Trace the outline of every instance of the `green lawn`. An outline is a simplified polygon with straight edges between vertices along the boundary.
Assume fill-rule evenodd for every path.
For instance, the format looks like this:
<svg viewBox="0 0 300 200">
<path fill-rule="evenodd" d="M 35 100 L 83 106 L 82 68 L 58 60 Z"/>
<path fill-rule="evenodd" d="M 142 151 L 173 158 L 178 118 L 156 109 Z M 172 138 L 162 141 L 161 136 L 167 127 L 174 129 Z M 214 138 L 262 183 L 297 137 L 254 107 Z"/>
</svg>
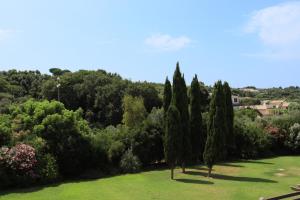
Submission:
<svg viewBox="0 0 300 200">
<path fill-rule="evenodd" d="M 159 170 L 130 175 L 123 175 L 91 181 L 76 182 L 60 184 L 59 185 L 5 192 L 0 193 L 0 200 L 48 200 L 52 199 L 89 200 L 99 199 L 100 200 L 151 200 L 167 200 L 186 199 L 190 200 L 209 199 L 231 199 L 255 200 L 262 196 L 272 196 L 290 192 L 289 186 L 300 183 L 300 157 L 280 157 L 268 159 L 231 163 L 219 165 L 214 168 L 214 178 L 206 178 L 206 169 L 201 166 L 188 169 L 186 174 L 182 174 L 178 168 L 175 174 L 176 180 L 170 180 L 170 174 L 169 170 Z"/>
</svg>

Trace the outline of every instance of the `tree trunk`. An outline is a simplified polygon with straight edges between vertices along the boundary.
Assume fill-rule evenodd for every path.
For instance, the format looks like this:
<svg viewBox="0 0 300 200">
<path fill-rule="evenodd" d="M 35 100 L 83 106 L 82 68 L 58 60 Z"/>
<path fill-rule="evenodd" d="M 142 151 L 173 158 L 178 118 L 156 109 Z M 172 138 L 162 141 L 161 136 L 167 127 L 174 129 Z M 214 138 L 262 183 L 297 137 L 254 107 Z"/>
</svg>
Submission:
<svg viewBox="0 0 300 200">
<path fill-rule="evenodd" d="M 174 177 L 174 169 L 172 165 L 171 170 L 171 178 L 173 181 Z"/>
<path fill-rule="evenodd" d="M 211 175 L 212 167 L 210 167 L 208 171 L 208 179 Z"/>
<path fill-rule="evenodd" d="M 182 173 L 185 173 L 185 162 L 183 162 L 182 165 Z"/>
</svg>

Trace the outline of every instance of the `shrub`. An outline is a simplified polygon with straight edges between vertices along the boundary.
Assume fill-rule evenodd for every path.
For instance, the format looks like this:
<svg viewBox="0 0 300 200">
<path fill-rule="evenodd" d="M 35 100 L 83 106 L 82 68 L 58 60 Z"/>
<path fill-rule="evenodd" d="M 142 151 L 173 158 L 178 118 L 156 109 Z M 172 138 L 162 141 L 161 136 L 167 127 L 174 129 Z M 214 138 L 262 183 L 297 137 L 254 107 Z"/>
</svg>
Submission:
<svg viewBox="0 0 300 200">
<path fill-rule="evenodd" d="M 112 143 L 108 151 L 108 156 L 110 160 L 114 165 L 118 165 L 121 158 L 125 150 L 125 145 L 120 141 L 116 141 Z"/>
<path fill-rule="evenodd" d="M 133 153 L 138 156 L 143 165 L 147 165 L 152 164 L 158 161 L 161 161 L 164 157 L 163 139 L 164 131 L 164 126 L 163 122 L 164 122 L 162 109 L 153 109 L 146 119 L 143 123 L 143 126 L 135 130 L 131 130 L 133 136 L 132 141 L 133 139 L 133 146 L 132 144 Z"/>
<path fill-rule="evenodd" d="M 266 134 L 261 126 L 255 122 L 250 122 L 245 121 L 241 123 L 236 121 L 234 128 L 236 145 L 237 149 L 237 156 L 244 159 L 249 159 L 256 158 L 268 155 L 270 154 L 271 145 L 271 141 L 267 134 Z"/>
<path fill-rule="evenodd" d="M 2 147 L 0 151 L 0 187 L 19 186 L 27 186 L 33 183 L 37 180 L 38 176 L 34 170 L 37 163 L 35 152 L 34 148 L 28 145 L 24 144 L 18 144 L 10 149 L 8 148 Z"/>
<path fill-rule="evenodd" d="M 140 170 L 141 164 L 137 156 L 133 155 L 132 151 L 130 148 L 129 150 L 125 152 L 125 153 L 122 157 L 120 164 L 120 166 L 123 172 L 128 173 L 135 173 L 139 171 Z"/>
<path fill-rule="evenodd" d="M 39 175 L 40 180 L 45 183 L 48 182 L 50 182 L 58 178 L 58 167 L 55 159 L 51 154 L 47 154 L 39 157 L 38 160 L 37 170 Z"/>
<path fill-rule="evenodd" d="M 3 115 L 5 114 L 1 115 L 0 116 L 0 146 L 7 145 L 10 143 L 11 137 L 11 130 L 10 123 L 11 125 L 11 120 L 9 115 Z"/>
<path fill-rule="evenodd" d="M 7 166 L 19 174 L 27 173 L 31 173 L 37 162 L 34 148 L 28 145 L 24 144 L 17 144 L 17 145 L 13 147 L 5 153 L 5 159 L 4 157 Z"/>
<path fill-rule="evenodd" d="M 289 133 L 288 137 L 286 141 L 286 144 L 293 152 L 298 153 L 300 152 L 300 124 L 296 123 L 294 125 L 290 127 Z"/>
</svg>

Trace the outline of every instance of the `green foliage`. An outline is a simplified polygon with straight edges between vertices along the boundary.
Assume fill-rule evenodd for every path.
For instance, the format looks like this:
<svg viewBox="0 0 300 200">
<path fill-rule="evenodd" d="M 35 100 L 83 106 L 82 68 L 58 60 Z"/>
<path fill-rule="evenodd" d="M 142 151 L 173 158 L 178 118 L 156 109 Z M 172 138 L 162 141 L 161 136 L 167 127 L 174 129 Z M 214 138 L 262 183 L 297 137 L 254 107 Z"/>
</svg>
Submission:
<svg viewBox="0 0 300 200">
<path fill-rule="evenodd" d="M 223 87 L 221 81 L 219 81 L 215 84 L 212 97 L 210 105 L 209 119 L 208 124 L 208 128 L 207 139 L 205 147 L 204 156 L 203 156 L 205 164 L 211 169 L 216 162 L 224 158 L 225 147 L 224 144 L 225 141 L 224 136 L 226 133 L 226 126 L 225 121 L 226 123 L 225 116 L 224 93 Z"/>
<path fill-rule="evenodd" d="M 239 118 L 240 119 L 244 118 L 248 118 L 252 120 L 253 121 L 257 118 L 258 114 L 258 112 L 256 110 L 252 109 L 238 109 L 240 110 L 236 110 L 234 116 L 235 114 L 235 118 Z"/>
<path fill-rule="evenodd" d="M 242 100 L 241 98 L 240 105 L 243 106 L 258 105 L 262 104 L 261 103 L 261 100 L 260 100 L 256 98 L 243 98 Z"/>
<path fill-rule="evenodd" d="M 154 108 L 144 121 L 142 126 L 136 130 L 132 130 L 133 134 L 132 143 L 132 149 L 134 154 L 137 155 L 141 162 L 144 166 L 152 164 L 156 162 L 160 162 L 164 157 L 163 143 L 164 129 L 164 123 L 163 110 Z"/>
<path fill-rule="evenodd" d="M 11 138 L 11 116 L 9 115 L 0 114 L 0 147 L 6 145 L 6 146 L 10 144 Z"/>
<path fill-rule="evenodd" d="M 120 160 L 122 156 L 125 151 L 126 147 L 125 147 L 124 143 L 123 143 L 120 141 L 114 141 L 109 148 L 108 152 L 108 156 L 110 160 L 114 165 L 118 165 Z"/>
<path fill-rule="evenodd" d="M 201 93 L 200 97 L 201 111 L 203 112 L 207 112 L 209 108 L 209 102 L 210 102 L 208 89 L 207 88 L 204 84 L 205 83 L 200 82 L 200 93 L 201 91 L 200 95 Z"/>
<path fill-rule="evenodd" d="M 188 100 L 187 93 L 187 89 L 184 78 L 181 74 L 179 66 L 179 63 L 177 63 L 175 73 L 174 71 L 173 82 L 172 103 L 178 110 L 180 114 L 180 118 L 182 141 L 182 150 L 180 153 L 180 159 L 182 163 L 183 171 L 184 169 L 184 165 L 190 160 L 191 152 L 191 144 L 189 115 Z"/>
<path fill-rule="evenodd" d="M 2 76 L 0 76 L 0 93 L 4 93 L 9 92 L 9 82 L 5 80 L 6 79 Z"/>
<path fill-rule="evenodd" d="M 161 107 L 162 103 L 161 99 L 157 90 L 156 91 L 157 84 L 155 84 L 144 82 L 138 82 L 134 83 L 130 81 L 122 79 L 119 75 L 105 72 L 104 70 L 91 71 L 81 70 L 73 73 L 65 73 L 60 76 L 60 100 L 65 106 L 68 109 L 76 110 L 80 107 L 83 109 L 85 118 L 95 127 L 105 127 L 109 125 L 116 125 L 121 123 L 123 114 L 122 100 L 126 94 L 136 97 L 143 97 L 146 110 L 150 112 L 153 107 Z M 57 99 L 58 91 L 56 86 L 58 83 L 55 76 L 44 83 L 42 87 L 42 94 L 47 100 Z"/>
<path fill-rule="evenodd" d="M 125 153 L 122 157 L 120 164 L 120 166 L 123 172 L 128 173 L 135 173 L 140 171 L 141 165 L 141 164 L 137 156 L 134 155 L 131 149 L 130 149 L 125 152 Z"/>
<path fill-rule="evenodd" d="M 165 113 L 167 112 L 171 102 L 172 96 L 172 87 L 170 82 L 167 77 L 165 82 L 164 89 L 163 104 L 164 111 Z"/>
<path fill-rule="evenodd" d="M 182 165 L 183 169 L 190 159 L 197 160 L 203 152 L 206 165 L 211 168 L 217 161 L 226 159 L 227 149 L 230 156 L 240 158 L 255 158 L 267 155 L 278 154 L 278 149 L 289 149 L 296 153 L 300 150 L 298 137 L 300 118 L 299 91 L 298 87 L 263 89 L 257 93 L 238 90 L 232 90 L 233 93 L 253 97 L 247 102 L 241 102 L 249 104 L 264 98 L 281 98 L 294 99 L 288 110 L 271 117 L 260 119 L 256 111 L 249 109 L 233 111 L 231 99 L 231 89 L 228 84 L 219 82 L 215 85 L 212 97 L 208 97 L 212 89 L 197 81 L 197 76 L 193 79 L 188 96 L 186 83 L 177 63 L 173 79 L 173 87 L 167 78 L 165 85 L 145 82 L 134 82 L 122 79 L 119 75 L 108 73 L 102 70 L 94 71 L 82 70 L 74 73 L 69 71 L 56 68 L 50 69 L 53 76 L 44 75 L 37 71 L 16 71 L 0 72 L 0 147 L 8 146 L 8 151 L 20 144 L 28 145 L 35 150 L 36 164 L 33 170 L 34 174 L 21 175 L 7 168 L 0 159 L 0 184 L 10 185 L 44 183 L 51 182 L 61 177 L 78 177 L 87 170 L 94 170 L 101 173 L 109 174 L 122 171 L 131 173 L 143 166 L 147 166 L 166 160 L 172 169 L 177 165 Z M 53 100 L 58 98 L 58 82 L 60 86 L 60 101 L 36 101 L 42 98 Z M 233 128 L 233 119 L 235 115 L 235 124 Z M 235 144 L 237 149 L 233 151 Z"/>
<path fill-rule="evenodd" d="M 298 153 L 300 152 L 300 125 L 299 123 L 295 123 L 294 125 L 290 127 L 288 136 L 286 142 L 286 144 L 293 152 Z"/>
<path fill-rule="evenodd" d="M 202 160 L 202 157 L 204 149 L 205 144 L 204 137 L 202 129 L 203 129 L 202 124 L 202 119 L 201 110 L 202 112 L 201 105 L 201 94 L 199 82 L 197 77 L 196 74 L 192 81 L 191 85 L 190 94 L 190 117 L 191 137 L 192 157 L 194 161 Z"/>
<path fill-rule="evenodd" d="M 132 129 L 130 129 L 126 126 L 122 125 L 118 125 L 117 127 L 109 126 L 104 129 L 95 129 L 94 134 L 91 139 L 92 143 L 94 160 L 92 165 L 98 169 L 105 172 L 115 172 L 114 170 L 118 168 L 120 163 L 120 160 L 125 151 L 131 147 L 132 143 Z"/>
<path fill-rule="evenodd" d="M 246 120 L 248 121 L 246 121 L 237 119 L 236 117 L 234 129 L 235 135 L 236 145 L 236 149 L 237 157 L 245 159 L 250 159 L 257 158 L 265 156 L 270 155 L 271 144 L 272 142 L 270 137 L 265 133 L 263 128 L 260 124 L 255 121 Z"/>
<path fill-rule="evenodd" d="M 41 98 L 41 87 L 44 81 L 48 79 L 50 77 L 46 75 L 42 75 L 39 71 L 24 71 L 10 70 L 6 72 L 0 72 L 0 76 L 4 78 L 5 80 L 5 92 L 8 92 L 17 98 L 20 97 L 29 96 L 35 98 Z"/>
<path fill-rule="evenodd" d="M 182 151 L 182 132 L 180 118 L 180 114 L 178 110 L 175 106 L 171 104 L 169 107 L 167 114 L 166 121 L 166 126 L 165 141 L 164 145 L 165 157 L 166 162 L 170 165 L 171 168 L 174 168 L 176 164 L 179 164 L 181 151 Z"/>
<path fill-rule="evenodd" d="M 86 121 L 82 119 L 80 110 L 76 111 L 70 111 L 65 109 L 62 103 L 45 101 L 39 102 L 30 100 L 21 105 L 12 108 L 13 123 L 12 128 L 15 134 L 14 135 L 17 140 L 28 140 L 35 135 L 41 137 L 46 141 L 47 151 L 56 157 L 60 174 L 67 176 L 71 176 L 85 169 L 88 162 L 90 149 L 88 135 L 90 134 L 90 130 Z"/>
<path fill-rule="evenodd" d="M 234 113 L 232 101 L 232 96 L 231 89 L 228 83 L 226 81 L 223 86 L 224 91 L 225 105 L 225 123 L 227 132 L 226 133 L 226 141 L 225 139 L 226 144 L 226 148 L 230 156 L 234 154 L 235 150 L 234 131 L 233 132 L 234 117 Z"/>
<path fill-rule="evenodd" d="M 281 115 L 275 116 L 266 119 L 270 122 L 270 123 L 279 128 L 285 131 L 286 132 L 288 132 L 289 128 L 296 123 L 300 123 L 300 111 L 296 110 L 293 110 Z"/>
<path fill-rule="evenodd" d="M 58 68 L 50 68 L 49 70 L 50 74 L 51 72 L 53 76 L 60 76 L 64 74 L 64 73 L 71 72 L 68 70 L 62 70 Z"/>
<path fill-rule="evenodd" d="M 123 118 L 122 122 L 127 126 L 131 128 L 137 127 L 137 126 L 141 124 L 144 119 L 145 119 L 147 112 L 145 108 L 143 98 L 139 97 L 133 97 L 129 95 L 126 95 L 123 100 L 123 107 L 124 111 Z"/>
<path fill-rule="evenodd" d="M 59 175 L 58 172 L 58 167 L 55 158 L 50 154 L 46 154 L 37 157 L 38 162 L 37 167 L 37 171 L 42 182 L 44 182 L 48 183 L 53 181 L 57 179 Z"/>
<path fill-rule="evenodd" d="M 144 105 L 147 111 L 147 112 L 151 112 L 152 108 L 157 107 L 159 107 L 158 108 L 162 106 L 162 99 L 160 98 L 159 97 L 158 91 L 156 89 L 154 84 L 145 82 L 135 82 L 137 83 L 132 83 L 128 84 L 128 86 L 125 91 L 127 95 L 130 95 L 134 97 L 142 97 L 144 101 Z"/>
</svg>

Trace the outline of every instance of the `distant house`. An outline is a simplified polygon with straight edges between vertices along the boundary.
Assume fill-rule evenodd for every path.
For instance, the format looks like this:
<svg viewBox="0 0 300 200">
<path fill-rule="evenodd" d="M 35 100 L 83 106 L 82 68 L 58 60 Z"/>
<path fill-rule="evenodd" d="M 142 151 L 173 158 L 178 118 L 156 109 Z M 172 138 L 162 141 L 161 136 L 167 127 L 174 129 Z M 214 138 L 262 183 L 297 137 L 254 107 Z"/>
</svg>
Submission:
<svg viewBox="0 0 300 200">
<path fill-rule="evenodd" d="M 283 100 L 273 100 L 268 102 L 266 102 L 274 108 L 281 109 L 288 109 L 289 105 L 289 103 Z"/>
<path fill-rule="evenodd" d="M 232 95 L 232 100 L 233 106 L 239 106 L 240 105 L 240 101 L 241 101 L 239 96 Z"/>
<path fill-rule="evenodd" d="M 243 109 L 250 108 L 258 111 L 258 112 L 262 117 L 267 116 L 271 116 L 279 113 L 281 113 L 277 111 L 284 110 L 288 109 L 290 103 L 289 103 L 284 100 L 265 100 L 267 101 L 263 101 L 261 105 L 243 106 L 239 106 L 239 109 Z"/>
<path fill-rule="evenodd" d="M 241 98 L 239 96 L 233 95 L 232 96 L 232 103 L 234 107 L 239 106 L 241 101 Z M 209 93 L 209 96 L 212 96 L 212 93 Z"/>
</svg>

